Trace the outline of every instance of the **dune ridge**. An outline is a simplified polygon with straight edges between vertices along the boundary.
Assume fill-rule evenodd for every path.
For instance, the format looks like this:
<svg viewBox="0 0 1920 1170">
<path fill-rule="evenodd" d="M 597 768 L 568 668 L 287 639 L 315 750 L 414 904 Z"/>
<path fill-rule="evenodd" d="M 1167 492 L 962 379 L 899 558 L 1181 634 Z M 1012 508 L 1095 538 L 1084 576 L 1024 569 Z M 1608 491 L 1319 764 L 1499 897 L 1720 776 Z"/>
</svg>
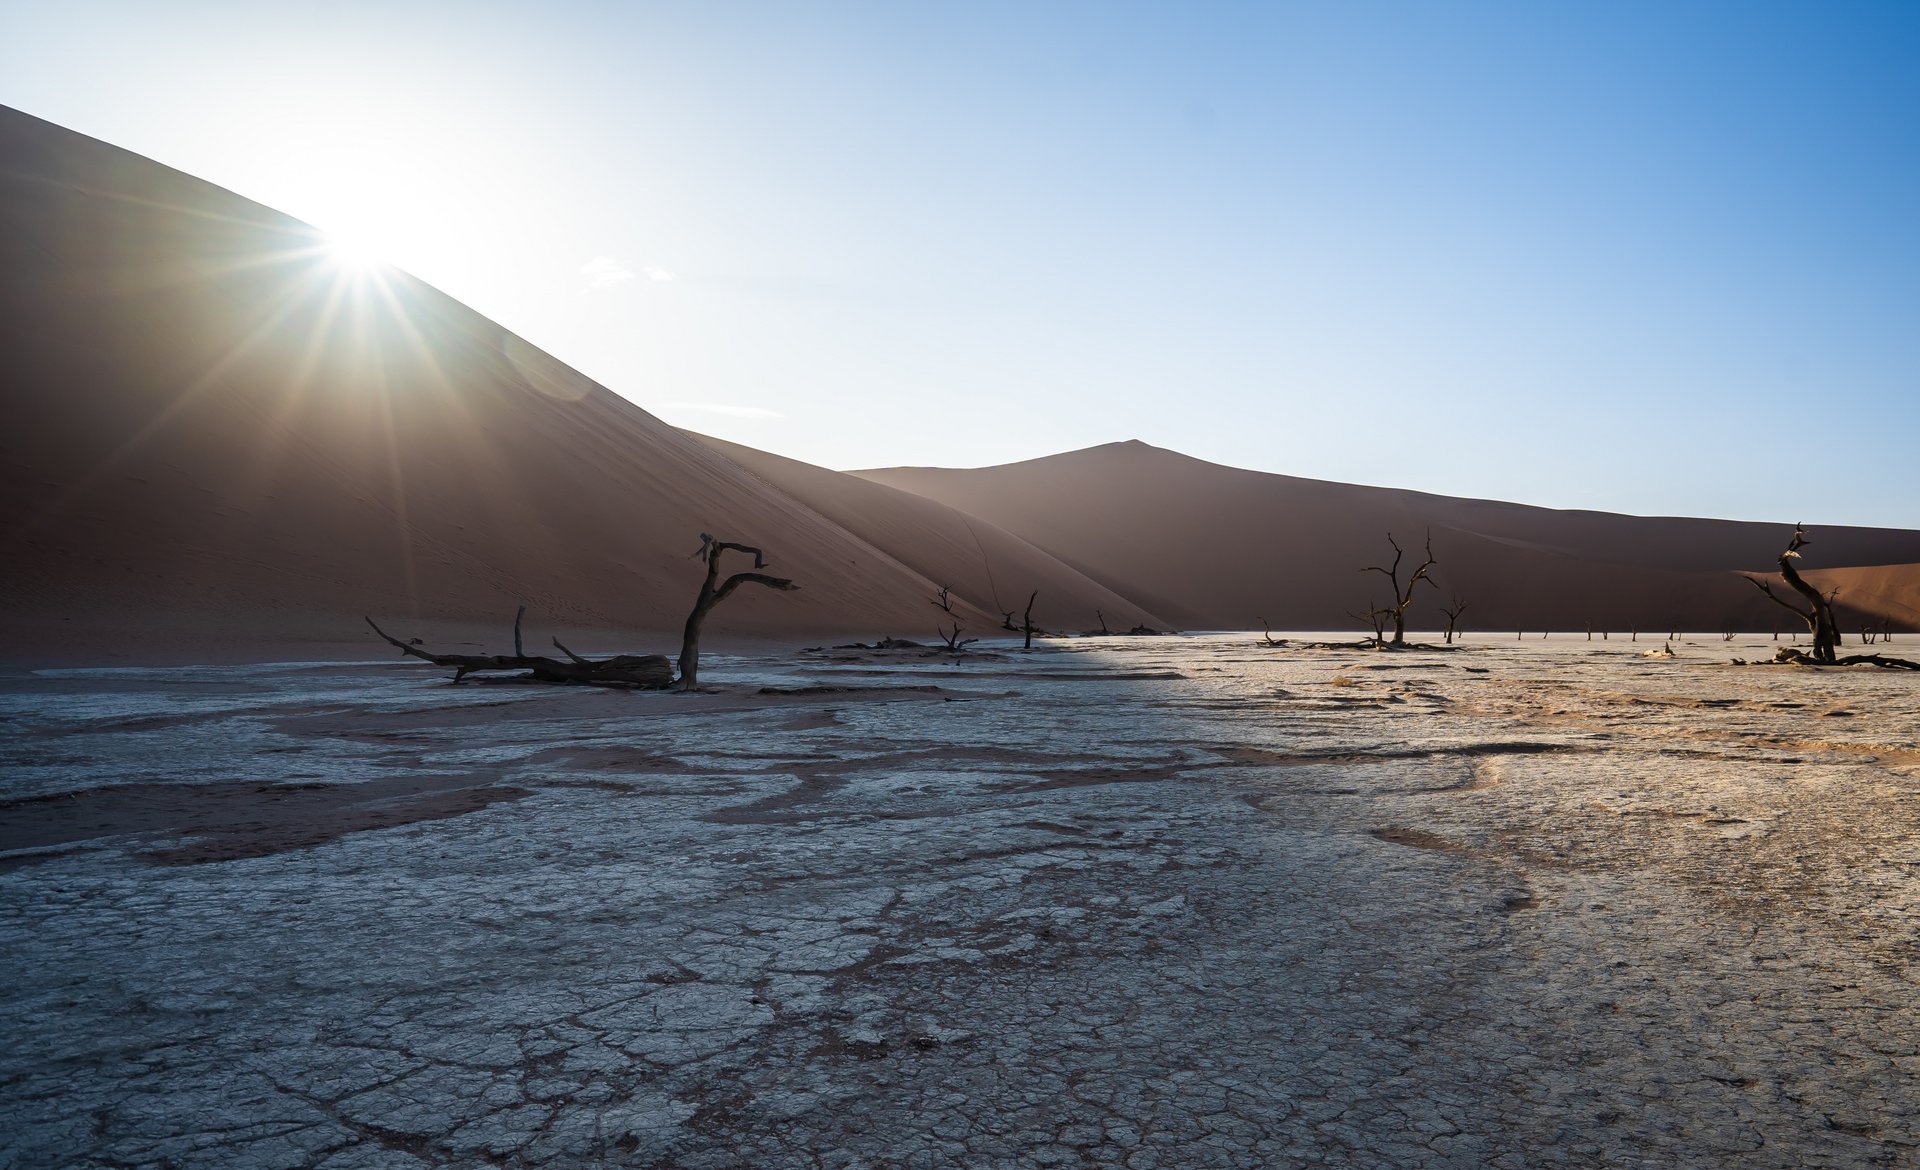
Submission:
<svg viewBox="0 0 1920 1170">
<path fill-rule="evenodd" d="M 1131 441 L 993 468 L 832 471 L 672 427 L 425 283 L 399 272 L 357 273 L 332 263 L 317 230 L 236 194 L 131 153 L 0 106 L 0 320 L 8 366 L 0 449 L 1 655 L 22 662 L 204 661 L 384 655 L 359 616 L 448 648 L 505 649 L 515 606 L 525 602 L 533 642 L 559 634 L 578 650 L 672 650 L 702 570 L 692 555 L 703 532 L 766 548 L 772 570 L 801 584 L 796 594 L 742 590 L 708 628 L 716 642 L 897 636 L 923 640 L 955 618 L 969 635 L 990 633 L 1037 588 L 1036 622 L 1057 631 L 1129 626 L 1346 628 L 1382 591 L 1357 571 L 1386 557 L 1388 530 L 1414 555 L 1431 531 L 1442 589 L 1419 593 L 1413 624 L 1437 626 L 1438 605 L 1457 592 L 1475 629 L 1769 628 L 1786 617 L 1738 576 L 1769 567 L 1788 526 L 1561 511 L 1231 469 Z M 1920 532 L 1817 526 L 1811 569 L 1863 617 L 1910 625 L 1920 619 Z M 940 586 L 953 587 L 953 619 L 929 604 Z"/>
<path fill-rule="evenodd" d="M 1739 577 L 1740 570 L 1767 570 L 1793 525 L 1574 511 L 1329 482 L 1221 466 L 1135 440 L 976 470 L 906 467 L 861 470 L 852 474 L 941 501 L 1024 537 L 1100 582 L 1192 628 L 1246 628 L 1262 617 L 1293 628 L 1350 628 L 1353 612 L 1385 599 L 1384 579 L 1358 571 L 1391 561 L 1390 531 L 1416 564 L 1428 533 L 1438 560 L 1437 589 L 1421 589 L 1411 616 L 1426 629 L 1441 624 L 1440 608 L 1456 594 L 1469 603 L 1462 624 L 1475 629 L 1693 629 L 1769 629 L 1784 614 Z M 1813 525 L 1816 543 L 1807 556 L 1813 566 L 1898 565 L 1920 555 L 1920 531 Z M 1843 590 L 1840 601 L 1875 616 L 1911 620 L 1885 610 L 1885 599 L 1920 588 L 1920 574 L 1889 568 L 1871 589 Z"/>
</svg>

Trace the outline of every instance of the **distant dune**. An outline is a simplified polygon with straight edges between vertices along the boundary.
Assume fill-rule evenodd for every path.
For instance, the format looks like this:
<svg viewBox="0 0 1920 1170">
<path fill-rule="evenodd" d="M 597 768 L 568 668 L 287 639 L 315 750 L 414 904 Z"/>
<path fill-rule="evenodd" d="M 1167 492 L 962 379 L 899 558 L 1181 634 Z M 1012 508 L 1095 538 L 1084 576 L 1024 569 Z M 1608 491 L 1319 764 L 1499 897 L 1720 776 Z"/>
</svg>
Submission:
<svg viewBox="0 0 1920 1170">
<path fill-rule="evenodd" d="M 330 262 L 314 229 L 239 196 L 132 154 L 0 106 L 0 331 L 7 371 L 0 442 L 0 643 L 12 661 L 212 660 L 386 652 L 360 628 L 367 612 L 434 640 L 504 647 L 515 606 L 525 601 L 535 642 L 559 632 L 577 649 L 672 649 L 702 570 L 691 557 L 703 532 L 765 547 L 774 571 L 799 582 L 800 593 L 740 592 L 709 625 L 716 638 L 930 637 L 940 614 L 929 601 L 946 584 L 967 633 L 987 633 L 1037 589 L 1036 621 L 1055 630 L 1111 627 L 1351 627 L 1349 613 L 1384 595 L 1359 568 L 1383 560 L 1390 529 L 1414 557 L 1431 531 L 1444 590 L 1422 592 L 1414 623 L 1434 626 L 1440 600 L 1459 594 L 1473 628 L 1770 628 L 1781 616 L 1736 571 L 1767 569 L 1790 527 L 1556 511 L 1240 471 L 1131 442 L 977 471 L 897 468 L 846 475 L 674 429 L 420 281 L 395 272 L 358 277 Z M 1920 532 L 1816 526 L 1809 564 L 1865 614 L 1920 621 Z"/>
<path fill-rule="evenodd" d="M 1406 570 L 1418 563 L 1424 540 L 1431 533 L 1440 589 L 1422 589 L 1410 617 L 1425 629 L 1441 623 L 1440 607 L 1456 595 L 1468 602 L 1463 625 L 1494 630 L 1666 629 L 1718 630 L 1726 623 L 1767 630 L 1784 614 L 1738 576 L 1738 570 L 1766 570 L 1791 533 L 1792 525 L 1631 516 L 1551 509 L 1328 482 L 1224 467 L 1134 441 L 981 469 L 892 468 L 857 472 L 863 478 L 915 492 L 993 522 L 1051 552 L 1097 581 L 1190 628 L 1244 628 L 1265 616 L 1278 628 L 1350 628 L 1352 612 L 1386 599 L 1385 579 L 1358 570 L 1390 561 L 1389 531 L 1407 551 Z M 1914 561 L 1920 554 L 1920 531 L 1811 525 L 1815 539 L 1807 561 L 1842 566 Z M 1874 578 L 1879 592 L 1842 593 L 1843 601 L 1869 607 L 1920 582 L 1890 570 Z"/>
<path fill-rule="evenodd" d="M 846 473 L 832 471 L 707 436 L 693 434 L 698 441 L 872 545 L 889 550 L 923 578 L 951 587 L 955 595 L 1002 614 L 1016 610 L 1016 625 L 1030 593 L 1038 592 L 1034 613 L 1036 627 L 1058 629 L 1064 622 L 1077 631 L 1101 612 L 1115 628 L 1127 629 L 1142 623 L 1163 629 L 1168 624 L 1156 613 L 1094 581 L 1047 552 L 993 524 L 933 500 Z M 929 607 L 921 625 L 946 616 Z"/>
</svg>

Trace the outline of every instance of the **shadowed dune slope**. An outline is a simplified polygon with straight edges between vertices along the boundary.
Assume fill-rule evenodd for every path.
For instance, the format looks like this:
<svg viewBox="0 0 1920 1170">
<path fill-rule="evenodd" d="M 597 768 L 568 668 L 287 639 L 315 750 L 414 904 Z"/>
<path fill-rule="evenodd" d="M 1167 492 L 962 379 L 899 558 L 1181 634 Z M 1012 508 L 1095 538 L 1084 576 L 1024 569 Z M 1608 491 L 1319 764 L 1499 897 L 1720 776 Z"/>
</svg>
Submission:
<svg viewBox="0 0 1920 1170">
<path fill-rule="evenodd" d="M 939 502 L 846 473 L 829 470 L 688 431 L 692 437 L 876 547 L 887 548 L 926 579 L 951 587 L 954 594 L 995 613 L 1016 610 L 1016 625 L 1030 592 L 1038 591 L 1033 620 L 1041 628 L 1079 627 L 1097 611 L 1105 614 L 1112 627 L 1125 629 L 1141 622 L 1165 629 L 1165 621 L 1016 535 Z M 929 605 L 921 625 L 946 617 Z"/>
<path fill-rule="evenodd" d="M 932 584 L 902 562 L 440 293 L 398 272 L 356 276 L 331 262 L 313 228 L 165 166 L 8 109 L 0 109 L 0 316 L 7 378 L 0 444 L 2 634 L 14 655 L 109 661 L 116 651 L 159 657 L 217 657 L 220 645 L 378 647 L 359 624 L 364 612 L 443 639 L 486 627 L 490 649 L 503 648 L 516 602 L 527 601 L 532 640 L 573 633 L 581 650 L 655 630 L 648 647 L 671 649 L 702 572 L 693 554 L 702 531 L 767 548 L 772 570 L 803 585 L 797 594 L 743 588 L 711 620 L 716 637 L 920 630 Z"/>
<path fill-rule="evenodd" d="M 1551 509 L 1328 482 L 1229 468 L 1132 441 L 981 469 L 887 468 L 853 473 L 938 500 L 1024 537 L 1110 588 L 1189 628 L 1243 628 L 1264 615 L 1278 628 L 1351 628 L 1349 613 L 1386 600 L 1385 579 L 1359 570 L 1392 559 L 1385 537 L 1390 530 L 1407 551 L 1403 572 L 1419 562 L 1423 537 L 1432 535 L 1440 589 L 1421 589 L 1410 619 L 1424 629 L 1441 623 L 1440 606 L 1456 594 L 1468 602 L 1463 625 L 1483 629 L 1659 628 L 1719 629 L 1726 622 L 1766 630 L 1786 615 L 1739 577 L 1738 570 L 1767 570 L 1793 525 L 1646 517 Z M 1808 521 L 1816 543 L 1806 551 L 1809 567 L 1913 562 L 1920 553 L 1920 531 L 1819 526 Z M 1898 574 L 1888 571 L 1886 588 L 1898 591 Z"/>
</svg>

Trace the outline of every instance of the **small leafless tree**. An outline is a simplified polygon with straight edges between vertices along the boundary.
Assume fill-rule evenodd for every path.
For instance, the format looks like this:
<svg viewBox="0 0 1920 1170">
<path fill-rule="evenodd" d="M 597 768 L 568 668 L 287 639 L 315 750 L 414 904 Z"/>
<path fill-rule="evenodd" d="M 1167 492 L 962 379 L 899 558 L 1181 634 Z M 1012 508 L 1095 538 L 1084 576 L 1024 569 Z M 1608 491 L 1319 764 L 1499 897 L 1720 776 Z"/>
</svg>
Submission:
<svg viewBox="0 0 1920 1170">
<path fill-rule="evenodd" d="M 1110 633 L 1104 618 L 1104 614 L 1098 608 L 1096 611 L 1096 617 L 1100 624 L 1100 634 L 1105 635 Z"/>
<path fill-rule="evenodd" d="M 1805 610 L 1775 593 L 1770 582 L 1755 578 L 1748 578 L 1770 599 L 1794 613 L 1806 623 L 1813 636 L 1814 648 L 1810 659 L 1819 663 L 1834 663 L 1840 639 L 1832 608 L 1832 601 L 1837 592 L 1823 595 L 1800 576 L 1793 562 L 1800 559 L 1800 549 L 1811 543 L 1801 525 L 1797 525 L 1788 546 L 1779 556 L 1780 576 L 1808 604 Z"/>
<path fill-rule="evenodd" d="M 1012 620 L 1013 614 L 1017 611 L 1009 610 L 1007 611 L 1001 611 L 1003 614 L 1003 629 L 1013 632 L 1020 632 L 1020 628 L 1014 625 Z"/>
<path fill-rule="evenodd" d="M 951 633 L 936 628 L 936 632 L 942 639 L 945 647 L 949 652 L 958 653 L 962 651 L 968 646 L 977 642 L 978 638 L 961 639 L 962 628 L 957 621 L 953 625 Z"/>
<path fill-rule="evenodd" d="M 1457 594 L 1453 596 L 1451 605 L 1441 608 L 1447 619 L 1447 625 L 1444 634 L 1445 643 L 1450 644 L 1455 638 L 1459 618 L 1466 607 L 1466 604 Z"/>
<path fill-rule="evenodd" d="M 1393 628 L 1392 645 L 1400 646 L 1405 644 L 1405 615 L 1412 603 L 1416 586 L 1423 581 L 1437 589 L 1437 585 L 1428 573 L 1438 563 L 1432 554 L 1430 536 L 1426 543 L 1425 558 L 1408 579 L 1404 587 L 1400 584 L 1399 572 L 1403 552 L 1389 531 L 1387 539 L 1395 554 L 1390 566 L 1369 566 L 1359 571 L 1380 573 L 1391 582 L 1393 602 L 1385 613 L 1391 620 Z"/>
<path fill-rule="evenodd" d="M 951 615 L 954 614 L 951 605 L 950 586 L 943 585 L 939 588 L 937 597 L 930 601 L 931 605 Z"/>
<path fill-rule="evenodd" d="M 1025 609 L 1023 620 L 1024 643 L 1023 648 L 1028 650 L 1032 649 L 1032 639 L 1035 631 L 1032 621 L 1032 611 L 1037 595 L 1037 589 L 1031 593 Z"/>
<path fill-rule="evenodd" d="M 702 547 L 691 556 L 702 559 L 706 566 L 706 573 L 694 606 L 685 623 L 682 647 L 678 661 L 679 675 L 676 686 L 683 691 L 696 690 L 698 685 L 699 641 L 703 625 L 709 613 L 743 584 L 756 584 L 782 591 L 792 591 L 800 588 L 788 579 L 775 577 L 754 571 L 735 573 L 717 585 L 721 555 L 728 550 L 753 555 L 755 571 L 766 567 L 764 555 L 759 548 L 716 540 L 711 534 L 701 533 Z"/>
<path fill-rule="evenodd" d="M 1385 626 L 1393 611 L 1370 603 L 1368 610 L 1363 614 L 1348 610 L 1346 615 L 1357 621 L 1370 625 L 1373 632 L 1371 641 L 1376 647 L 1388 644 L 1385 637 Z"/>
</svg>

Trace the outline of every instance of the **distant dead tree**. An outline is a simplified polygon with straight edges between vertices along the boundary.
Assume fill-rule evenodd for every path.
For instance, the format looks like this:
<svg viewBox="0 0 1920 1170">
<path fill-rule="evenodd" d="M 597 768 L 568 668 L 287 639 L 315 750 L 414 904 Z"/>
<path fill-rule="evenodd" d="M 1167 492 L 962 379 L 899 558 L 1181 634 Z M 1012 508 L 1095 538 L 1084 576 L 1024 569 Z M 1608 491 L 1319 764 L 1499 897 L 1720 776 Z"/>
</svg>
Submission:
<svg viewBox="0 0 1920 1170">
<path fill-rule="evenodd" d="M 1031 593 L 1025 609 L 1023 620 L 1024 644 L 1023 648 L 1030 650 L 1032 646 L 1032 639 L 1035 631 L 1032 621 L 1032 610 L 1037 597 L 1037 589 Z"/>
<path fill-rule="evenodd" d="M 1393 628 L 1392 645 L 1400 646 L 1405 644 L 1405 615 L 1412 603 L 1416 586 L 1423 581 L 1437 589 L 1437 585 L 1428 573 L 1437 563 L 1431 551 L 1430 535 L 1426 543 L 1425 560 L 1412 572 L 1403 589 L 1398 575 L 1403 552 L 1389 531 L 1386 538 L 1396 554 L 1390 566 L 1368 566 L 1360 572 L 1378 572 L 1389 579 L 1393 592 L 1393 603 L 1384 613 L 1391 619 Z"/>
<path fill-rule="evenodd" d="M 1457 594 L 1453 596 L 1451 605 L 1442 608 L 1442 612 L 1447 618 L 1447 624 L 1444 634 L 1445 643 L 1450 644 L 1454 639 L 1456 632 L 1459 618 L 1466 607 L 1466 604 Z"/>
<path fill-rule="evenodd" d="M 1269 646 L 1281 645 L 1282 644 L 1273 637 L 1269 623 L 1264 617 L 1258 618 L 1262 626 L 1265 644 Z"/>
<path fill-rule="evenodd" d="M 954 614 L 951 605 L 950 586 L 943 585 L 939 588 L 937 597 L 929 603 L 950 615 Z"/>
<path fill-rule="evenodd" d="M 1098 609 L 1096 611 L 1096 617 L 1100 624 L 1099 634 L 1106 635 L 1110 633 L 1104 618 L 1104 614 Z"/>
<path fill-rule="evenodd" d="M 1807 605 L 1806 611 L 1775 593 L 1770 582 L 1752 577 L 1748 578 L 1770 599 L 1794 613 L 1806 623 L 1813 636 L 1814 648 L 1810 660 L 1817 663 L 1830 664 L 1834 662 L 1840 638 L 1832 609 L 1832 601 L 1837 592 L 1824 595 L 1801 577 L 1793 562 L 1800 559 L 1800 549 L 1811 543 L 1801 525 L 1797 524 L 1788 546 L 1779 556 L 1780 575 L 1791 588 L 1803 598 Z"/>
<path fill-rule="evenodd" d="M 977 642 L 978 638 L 966 639 L 961 639 L 962 628 L 956 620 L 950 633 L 936 627 L 936 632 L 942 639 L 945 647 L 949 652 L 958 653 L 962 651 L 968 646 Z"/>
<path fill-rule="evenodd" d="M 1013 632 L 1020 632 L 1020 628 L 1015 626 L 1012 621 L 1013 615 L 1016 611 L 1008 610 L 1003 612 L 1003 629 Z"/>
<path fill-rule="evenodd" d="M 1370 602 L 1368 610 L 1364 614 L 1346 610 L 1348 616 L 1359 622 L 1370 625 L 1373 631 L 1372 642 L 1375 646 L 1383 646 L 1387 644 L 1384 631 L 1387 622 L 1393 611 L 1389 608 L 1378 607 Z"/>
<path fill-rule="evenodd" d="M 754 558 L 754 570 L 767 566 L 760 548 L 716 540 L 711 534 L 701 533 L 702 547 L 691 556 L 703 559 L 706 565 L 705 577 L 693 608 L 686 620 L 678 663 L 679 675 L 677 686 L 682 691 L 696 690 L 698 685 L 699 641 L 702 628 L 709 613 L 743 584 L 756 584 L 783 591 L 792 591 L 800 588 L 788 579 L 775 577 L 755 571 L 735 573 L 716 586 L 721 555 L 728 550 L 751 554 Z"/>
</svg>

